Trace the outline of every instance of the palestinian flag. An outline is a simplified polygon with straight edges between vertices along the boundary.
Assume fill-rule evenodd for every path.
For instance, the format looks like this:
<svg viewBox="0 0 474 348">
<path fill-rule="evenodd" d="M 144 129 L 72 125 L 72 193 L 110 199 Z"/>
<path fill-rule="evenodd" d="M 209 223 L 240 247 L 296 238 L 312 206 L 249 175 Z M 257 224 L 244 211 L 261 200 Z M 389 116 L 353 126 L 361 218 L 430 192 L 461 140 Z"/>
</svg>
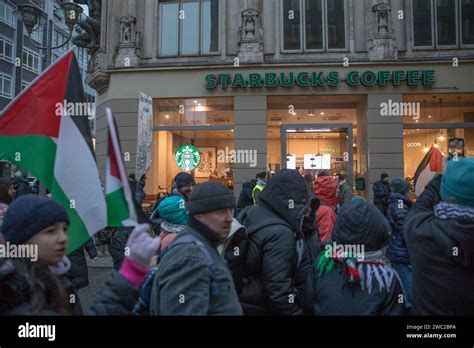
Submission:
<svg viewBox="0 0 474 348">
<path fill-rule="evenodd" d="M 74 52 L 72 50 L 46 70 L 7 106 L 0 116 L 0 159 L 8 160 L 23 170 L 31 173 L 39 179 L 51 193 L 52 197 L 66 208 L 70 217 L 68 253 L 83 245 L 92 235 L 106 226 L 106 205 L 93 150 L 89 119 L 88 120 L 81 76 Z"/>
<path fill-rule="evenodd" d="M 123 161 L 118 132 L 112 112 L 110 108 L 106 108 L 106 114 L 109 131 L 108 134 L 108 154 L 106 162 L 106 191 L 107 213 L 108 226 L 112 227 L 133 226 L 137 225 L 137 211 L 134 202 L 132 192 L 126 174 L 125 167 Z"/>
<path fill-rule="evenodd" d="M 415 173 L 414 179 L 415 193 L 418 198 L 424 190 L 429 181 L 434 177 L 436 173 L 442 173 L 442 160 L 443 156 L 441 152 L 434 146 L 432 146 L 423 159 L 417 169 Z"/>
</svg>

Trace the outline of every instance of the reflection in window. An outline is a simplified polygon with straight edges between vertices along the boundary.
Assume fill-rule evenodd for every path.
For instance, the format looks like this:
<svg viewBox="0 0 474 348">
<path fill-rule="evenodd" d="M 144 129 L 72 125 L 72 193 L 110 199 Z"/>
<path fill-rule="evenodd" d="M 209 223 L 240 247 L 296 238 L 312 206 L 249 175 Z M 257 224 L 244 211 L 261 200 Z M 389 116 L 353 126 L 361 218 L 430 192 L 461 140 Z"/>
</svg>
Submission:
<svg viewBox="0 0 474 348">
<path fill-rule="evenodd" d="M 456 30 L 455 1 L 451 0 L 437 0 L 437 23 L 438 45 L 442 46 L 445 45 L 456 45 Z"/>
<path fill-rule="evenodd" d="M 414 34 L 414 42 L 415 46 L 432 46 L 432 24 L 431 20 L 432 16 L 431 0 L 413 0 L 413 12 Z"/>
<path fill-rule="evenodd" d="M 168 0 L 164 1 L 160 1 L 160 56 L 194 55 L 218 52 L 218 35 L 219 31 L 218 24 L 219 0 L 189 0 L 173 1 Z"/>
<path fill-rule="evenodd" d="M 474 44 L 474 0 L 462 0 L 461 14 L 462 16 L 462 43 L 466 45 L 469 44 Z"/>
<path fill-rule="evenodd" d="M 283 15 L 284 49 L 287 50 L 335 49 L 344 49 L 346 45 L 345 18 L 345 0 L 283 0 Z M 323 25 L 326 21 L 327 25 Z"/>
<path fill-rule="evenodd" d="M 301 15 L 300 0 L 283 0 L 283 19 L 284 41 L 284 50 L 296 50 L 301 49 L 300 19 Z"/>
<path fill-rule="evenodd" d="M 306 39 L 306 49 L 323 49 L 323 24 L 322 26 L 323 19 L 322 0 L 305 0 L 305 19 L 306 27 L 305 25 Z"/>
</svg>

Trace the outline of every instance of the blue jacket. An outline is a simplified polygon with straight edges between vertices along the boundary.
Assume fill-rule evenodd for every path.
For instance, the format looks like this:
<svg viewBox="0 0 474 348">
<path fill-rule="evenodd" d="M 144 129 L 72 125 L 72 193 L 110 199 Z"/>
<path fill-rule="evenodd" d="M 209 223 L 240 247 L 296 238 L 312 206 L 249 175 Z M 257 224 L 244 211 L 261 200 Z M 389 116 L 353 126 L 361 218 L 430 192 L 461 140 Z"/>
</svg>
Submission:
<svg viewBox="0 0 474 348">
<path fill-rule="evenodd" d="M 409 255 L 403 233 L 404 233 L 403 228 L 406 217 L 413 204 L 409 198 L 399 193 L 391 193 L 388 203 L 389 203 L 387 211 L 387 218 L 391 225 L 392 231 L 392 235 L 387 247 L 386 254 L 390 261 L 405 264 L 411 264 Z M 403 205 L 403 207 L 399 206 L 399 200 Z"/>
</svg>

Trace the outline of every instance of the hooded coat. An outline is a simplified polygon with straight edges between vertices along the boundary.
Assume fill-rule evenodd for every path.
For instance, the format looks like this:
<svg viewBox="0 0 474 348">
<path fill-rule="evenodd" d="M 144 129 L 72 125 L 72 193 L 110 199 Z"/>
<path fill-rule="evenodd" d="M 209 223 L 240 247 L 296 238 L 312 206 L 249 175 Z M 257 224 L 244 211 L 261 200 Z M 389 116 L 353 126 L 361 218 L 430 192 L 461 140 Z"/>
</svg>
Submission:
<svg viewBox="0 0 474 348">
<path fill-rule="evenodd" d="M 238 217 L 239 221 L 246 226 L 248 233 L 248 242 L 243 285 L 239 295 L 243 310 L 245 315 L 301 315 L 314 313 L 312 273 L 311 252 L 302 231 L 304 213 L 309 203 L 309 196 L 305 180 L 300 174 L 293 170 L 284 170 L 275 174 L 259 197 L 258 204 L 243 211 Z"/>
<path fill-rule="evenodd" d="M 359 201 L 352 201 L 343 205 L 333 230 L 332 242 L 337 244 L 326 244 L 325 249 L 331 254 L 336 251 L 333 246 L 358 246 L 364 249 L 357 251 L 367 257 L 367 259 L 354 261 L 354 266 L 362 277 L 358 282 L 352 283 L 348 282 L 348 264 L 347 259 L 330 257 L 333 267 L 326 272 L 318 269 L 315 298 L 317 315 L 404 315 L 404 306 L 399 301 L 402 290 L 399 280 L 389 263 L 385 261 L 382 249 L 389 237 L 390 227 L 386 220 L 376 207 L 365 202 Z M 322 263 L 323 251 L 317 261 L 318 266 Z"/>
<path fill-rule="evenodd" d="M 336 180 L 329 176 L 321 176 L 315 179 L 314 185 L 314 189 L 317 196 L 321 202 L 329 206 L 334 210 L 338 202 L 336 195 L 338 184 Z"/>
<path fill-rule="evenodd" d="M 413 277 L 413 315 L 474 315 L 474 310 L 474 249 L 474 217 L 461 217 L 463 216 L 446 218 L 436 213 L 441 199 L 440 194 L 441 174 L 430 182 L 416 202 L 406 218 L 405 227 L 405 238 L 411 258 Z M 462 206 L 449 205 L 452 212 L 457 211 Z M 474 208 L 470 208 L 471 212 L 474 212 Z"/>
<path fill-rule="evenodd" d="M 410 264 L 410 258 L 403 233 L 403 228 L 406 216 L 407 216 L 413 204 L 407 196 L 399 193 L 392 193 L 389 199 L 389 203 L 387 211 L 387 218 L 391 225 L 392 231 L 392 235 L 388 244 L 386 254 L 390 261 L 403 264 Z"/>
</svg>

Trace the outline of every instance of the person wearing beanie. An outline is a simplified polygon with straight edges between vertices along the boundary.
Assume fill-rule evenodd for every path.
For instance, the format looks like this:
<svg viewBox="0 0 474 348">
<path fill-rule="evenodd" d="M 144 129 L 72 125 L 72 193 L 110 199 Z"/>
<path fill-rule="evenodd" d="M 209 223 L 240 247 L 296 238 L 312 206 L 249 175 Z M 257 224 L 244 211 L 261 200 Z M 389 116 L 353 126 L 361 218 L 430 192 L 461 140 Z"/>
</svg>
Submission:
<svg viewBox="0 0 474 348">
<path fill-rule="evenodd" d="M 450 160 L 445 167 L 444 174 L 435 176 L 427 185 L 406 218 L 404 229 L 405 237 L 412 265 L 413 283 L 412 311 L 414 315 L 474 315 L 474 293 L 468 289 L 474 289 L 474 158 L 461 158 L 456 160 Z"/>
<path fill-rule="evenodd" d="M 410 183 L 400 178 L 394 178 L 391 182 L 391 188 L 392 192 L 389 197 L 387 213 L 386 216 L 391 225 L 392 233 L 387 247 L 386 254 L 396 272 L 401 280 L 405 296 L 404 300 L 404 304 L 408 311 L 411 307 L 412 289 L 412 275 L 410 257 L 403 233 L 403 227 L 407 216 L 413 204 L 408 194 L 410 190 Z"/>
<path fill-rule="evenodd" d="M 390 178 L 387 173 L 381 173 L 381 180 L 377 181 L 373 185 L 374 199 L 374 203 L 384 216 L 385 215 L 388 207 L 388 201 L 391 191 Z"/>
<path fill-rule="evenodd" d="M 191 193 L 188 205 L 188 221 L 186 229 L 180 232 L 169 246 L 161 252 L 159 265 L 154 276 L 149 309 L 151 315 L 242 315 L 242 309 L 240 305 L 231 273 L 225 261 L 218 252 L 217 247 L 223 243 L 229 236 L 233 220 L 233 210 L 235 206 L 235 200 L 231 191 L 225 186 L 219 183 L 211 182 L 206 182 L 196 186 Z"/>
<path fill-rule="evenodd" d="M 173 242 L 177 235 L 177 234 L 181 232 L 186 228 L 188 220 L 188 211 L 187 213 L 184 199 L 178 196 L 168 196 L 159 204 L 158 209 L 160 216 L 163 220 L 160 225 L 161 251 L 167 247 Z"/>
<path fill-rule="evenodd" d="M 33 252 L 20 258 L 0 258 L 0 315 L 79 315 L 83 314 L 80 302 L 73 285 L 66 276 L 70 266 L 70 261 L 65 255 L 68 240 L 67 229 L 70 221 L 66 209 L 54 200 L 35 195 L 24 195 L 15 200 L 9 207 L 3 223 L 3 232 L 6 245 L 9 249 L 12 245 L 28 245 Z M 130 315 L 133 306 L 140 294 L 139 287 L 147 272 L 147 266 L 159 246 L 160 240 L 149 237 L 147 233 L 149 225 L 138 225 L 130 237 L 128 245 L 130 252 L 123 267 L 105 285 L 93 308 L 87 314 L 98 315 Z M 75 301 L 71 302 L 72 297 Z"/>
<path fill-rule="evenodd" d="M 175 185 L 174 189 L 172 191 L 172 195 L 175 195 L 180 196 L 187 202 L 188 202 L 193 189 L 195 187 L 196 183 L 194 177 L 190 174 L 185 172 L 181 172 L 176 175 L 174 179 Z"/>
<path fill-rule="evenodd" d="M 306 182 L 302 175 L 296 170 L 283 170 L 272 176 L 265 189 L 260 195 L 256 206 L 251 207 L 241 212 L 236 218 L 248 229 L 248 243 L 244 279 L 248 280 L 239 291 L 239 295 L 245 315 L 314 315 L 313 293 L 314 289 L 313 265 L 310 238 L 306 238 L 305 231 L 309 235 L 315 232 L 315 227 L 311 219 L 304 218 L 316 210 L 319 202 L 314 196 L 310 198 Z M 297 293 L 294 301 L 287 300 Z"/>
<path fill-rule="evenodd" d="M 316 315 L 404 315 L 404 305 L 399 301 L 403 292 L 399 279 L 384 254 L 384 248 L 390 236 L 390 225 L 375 206 L 361 200 L 354 200 L 343 205 L 333 230 L 331 239 L 325 245 L 316 262 L 317 279 L 316 284 Z"/>
</svg>

